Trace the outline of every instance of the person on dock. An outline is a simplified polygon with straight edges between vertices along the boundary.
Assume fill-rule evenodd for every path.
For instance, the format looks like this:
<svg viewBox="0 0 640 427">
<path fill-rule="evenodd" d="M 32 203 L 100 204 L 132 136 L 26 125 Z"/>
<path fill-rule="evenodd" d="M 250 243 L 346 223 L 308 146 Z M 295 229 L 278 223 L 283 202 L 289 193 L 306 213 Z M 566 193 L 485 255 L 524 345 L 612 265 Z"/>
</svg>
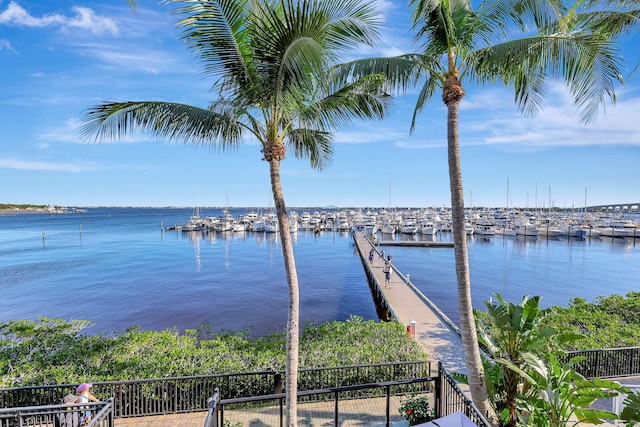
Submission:
<svg viewBox="0 0 640 427">
<path fill-rule="evenodd" d="M 390 255 L 389 253 L 387 256 L 387 260 L 390 264 L 391 263 L 392 257 L 391 253 Z"/>
<path fill-rule="evenodd" d="M 372 263 L 374 259 L 374 250 L 372 247 L 369 253 L 369 262 Z"/>
<path fill-rule="evenodd" d="M 89 390 L 93 385 L 92 383 L 82 383 L 77 388 L 77 395 L 79 403 L 87 403 L 91 401 L 96 402 L 101 401 L 93 395 Z M 84 423 L 88 424 L 92 417 L 92 414 L 90 410 L 87 410 L 84 415 Z"/>
<path fill-rule="evenodd" d="M 380 254 L 381 259 L 383 259 L 384 261 L 385 257 L 385 252 L 383 249 Z"/>
<path fill-rule="evenodd" d="M 385 275 L 385 287 L 391 287 L 390 282 L 390 280 L 391 266 L 389 261 L 385 261 L 385 264 L 383 268 L 383 271 Z"/>
</svg>

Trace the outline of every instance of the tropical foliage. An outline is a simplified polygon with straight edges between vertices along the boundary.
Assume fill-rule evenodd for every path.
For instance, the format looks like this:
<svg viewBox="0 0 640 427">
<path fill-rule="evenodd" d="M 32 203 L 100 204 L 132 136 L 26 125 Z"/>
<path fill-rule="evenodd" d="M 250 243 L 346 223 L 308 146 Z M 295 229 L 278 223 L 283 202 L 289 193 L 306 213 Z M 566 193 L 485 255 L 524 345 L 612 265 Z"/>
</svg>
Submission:
<svg viewBox="0 0 640 427">
<path fill-rule="evenodd" d="M 496 300 L 485 301 L 487 312 L 478 312 L 476 316 L 479 340 L 488 356 L 484 361 L 487 378 L 487 387 L 492 404 L 503 426 L 528 425 L 547 427 L 567 426 L 571 419 L 581 422 L 598 423 L 619 417 L 614 413 L 593 408 L 592 403 L 599 398 L 609 398 L 629 391 L 618 383 L 600 379 L 586 380 L 571 367 L 582 358 L 574 358 L 566 364 L 561 362 L 560 356 L 566 355 L 564 348 L 571 347 L 582 335 L 571 332 L 559 332 L 543 323 L 553 310 L 539 308 L 540 297 L 524 297 L 519 304 L 508 303 L 497 293 Z"/>
<path fill-rule="evenodd" d="M 561 347 L 564 342 L 577 338 L 577 336 L 564 336 L 557 333 L 554 329 L 541 327 L 541 322 L 548 312 L 539 307 L 540 297 L 524 297 L 519 304 L 506 303 L 500 294 L 495 294 L 497 301 L 491 300 L 485 302 L 487 311 L 485 316 L 476 316 L 479 341 L 490 360 L 485 362 L 485 371 L 487 371 L 487 387 L 493 406 L 503 425 L 514 427 L 518 422 L 519 406 L 516 401 L 522 383 L 521 374 L 510 367 L 522 368 L 525 364 L 525 357 L 530 354 L 543 355 Z"/>
<path fill-rule="evenodd" d="M 159 331 L 143 331 L 136 327 L 108 336 L 83 334 L 83 330 L 92 324 L 87 321 L 66 321 L 59 319 L 41 318 L 37 321 L 21 320 L 0 323 L 0 386 L 6 387 L 47 384 L 79 383 L 86 381 L 122 380 L 272 370 L 283 371 L 285 363 L 285 334 L 276 334 L 251 340 L 249 330 L 214 334 L 207 325 L 182 333 L 175 329 Z M 421 347 L 407 337 L 404 328 L 396 322 L 381 323 L 354 317 L 345 322 L 310 323 L 305 326 L 301 335 L 301 367 L 305 368 L 405 361 L 425 360 L 427 356 Z"/>
<path fill-rule="evenodd" d="M 599 424 L 605 421 L 618 419 L 617 415 L 613 412 L 595 408 L 591 405 L 599 398 L 611 398 L 628 389 L 613 381 L 598 379 L 589 380 L 576 373 L 571 367 L 571 362 L 567 365 L 560 363 L 554 354 L 549 354 L 545 360 L 532 354 L 524 354 L 524 368 L 519 368 L 514 365 L 509 366 L 513 371 L 519 373 L 528 386 L 522 394 L 518 396 L 520 422 L 525 425 L 540 427 L 564 427 L 574 424 L 582 423 Z"/>
</svg>

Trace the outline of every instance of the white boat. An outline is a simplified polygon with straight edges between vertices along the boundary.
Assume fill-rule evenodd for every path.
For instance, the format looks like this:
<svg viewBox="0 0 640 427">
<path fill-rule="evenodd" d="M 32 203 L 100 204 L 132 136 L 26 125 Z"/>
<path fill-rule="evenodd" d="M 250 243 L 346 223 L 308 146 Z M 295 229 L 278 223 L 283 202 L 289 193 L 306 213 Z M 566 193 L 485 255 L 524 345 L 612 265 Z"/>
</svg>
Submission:
<svg viewBox="0 0 640 427">
<path fill-rule="evenodd" d="M 417 231 L 419 233 L 423 235 L 429 235 L 433 236 L 437 234 L 437 228 L 435 224 L 432 220 L 427 219 L 423 219 L 418 222 Z"/>
<path fill-rule="evenodd" d="M 415 234 L 417 230 L 417 225 L 415 220 L 410 219 L 408 220 L 403 220 L 401 224 L 401 230 L 400 228 L 401 233 L 406 234 Z"/>
<path fill-rule="evenodd" d="M 516 236 L 516 230 L 512 228 L 505 225 L 501 226 L 496 226 L 495 229 L 495 234 L 497 235 L 510 236 Z"/>
<path fill-rule="evenodd" d="M 253 224 L 252 229 L 254 232 L 264 232 L 266 229 L 266 223 L 265 221 L 261 219 L 257 219 Z"/>
<path fill-rule="evenodd" d="M 235 221 L 233 217 L 229 212 L 225 210 L 223 214 L 213 226 L 213 230 L 220 232 L 224 232 L 233 231 L 233 226 L 234 228 Z"/>
<path fill-rule="evenodd" d="M 475 224 L 475 234 L 478 235 L 495 235 L 496 233 L 496 228 L 494 224 L 489 222 L 480 222 Z"/>
<path fill-rule="evenodd" d="M 202 219 L 200 215 L 199 207 L 196 207 L 190 217 L 188 222 L 182 223 L 181 230 L 186 232 L 195 231 L 199 231 L 203 228 Z"/>
<path fill-rule="evenodd" d="M 537 226 L 538 232 L 538 236 L 552 237 L 556 237 L 566 235 L 567 231 L 564 230 L 560 227 L 547 224 Z"/>
<path fill-rule="evenodd" d="M 277 217 L 273 216 L 272 216 L 265 222 L 265 226 L 264 231 L 268 233 L 274 233 L 278 232 L 279 228 Z"/>
<path fill-rule="evenodd" d="M 299 224 L 296 218 L 294 221 L 291 217 L 289 221 L 289 226 L 290 232 L 294 233 L 298 232 L 299 228 Z"/>
<path fill-rule="evenodd" d="M 381 232 L 384 234 L 394 234 L 396 231 L 396 225 L 390 220 L 384 220 L 381 226 Z"/>
<path fill-rule="evenodd" d="M 609 237 L 640 237 L 640 232 L 639 228 L 637 224 L 631 221 L 627 220 L 620 220 L 618 221 L 612 221 L 599 225 L 598 228 L 600 231 L 602 236 Z"/>
<path fill-rule="evenodd" d="M 235 222 L 232 227 L 232 231 L 235 232 L 245 232 L 247 229 L 247 223 L 245 222 Z"/>
<path fill-rule="evenodd" d="M 538 227 L 530 222 L 527 218 L 518 218 L 513 225 L 513 229 L 516 231 L 516 235 L 527 236 L 538 236 L 539 232 Z"/>
</svg>

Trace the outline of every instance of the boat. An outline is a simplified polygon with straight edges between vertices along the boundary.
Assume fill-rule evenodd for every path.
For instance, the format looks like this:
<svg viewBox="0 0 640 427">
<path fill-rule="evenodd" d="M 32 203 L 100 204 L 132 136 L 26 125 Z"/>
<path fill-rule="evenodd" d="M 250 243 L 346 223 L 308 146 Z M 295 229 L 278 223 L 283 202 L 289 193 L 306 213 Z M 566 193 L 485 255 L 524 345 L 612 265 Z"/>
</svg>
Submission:
<svg viewBox="0 0 640 427">
<path fill-rule="evenodd" d="M 601 232 L 601 236 L 610 237 L 635 237 L 640 236 L 640 231 L 638 231 L 639 226 L 635 222 L 628 220 L 618 220 L 614 221 L 609 221 L 601 224 L 596 227 Z"/>
<path fill-rule="evenodd" d="M 400 228 L 401 233 L 406 234 L 415 234 L 417 231 L 417 225 L 415 220 L 411 219 L 406 219 L 408 220 L 403 220 L 401 224 L 401 230 Z"/>
<path fill-rule="evenodd" d="M 539 232 L 538 227 L 534 224 L 530 222 L 528 218 L 519 218 L 513 223 L 513 228 L 515 231 L 516 235 L 527 236 L 538 236 Z"/>
<path fill-rule="evenodd" d="M 495 229 L 495 234 L 497 235 L 510 236 L 516 236 L 516 230 L 512 228 L 505 225 L 501 225 L 503 226 L 496 226 Z"/>
<path fill-rule="evenodd" d="M 394 234 L 396 231 L 396 225 L 389 219 L 385 220 L 384 220 L 381 226 L 381 232 L 384 234 Z"/>
<path fill-rule="evenodd" d="M 496 233 L 496 228 L 494 224 L 490 222 L 478 222 L 475 226 L 475 230 L 474 234 L 479 235 L 495 235 Z"/>
<path fill-rule="evenodd" d="M 181 230 L 185 232 L 198 231 L 202 230 L 202 219 L 200 216 L 200 212 L 199 207 L 196 207 L 190 217 L 188 222 L 183 223 L 181 226 Z"/>
<path fill-rule="evenodd" d="M 245 232 L 247 229 L 247 223 L 243 221 L 237 221 L 233 224 L 232 229 L 232 230 L 235 234 L 235 232 Z"/>
<path fill-rule="evenodd" d="M 255 232 L 262 232 L 266 231 L 266 222 L 262 219 L 258 219 L 253 223 L 252 228 L 252 230 Z"/>
<path fill-rule="evenodd" d="M 213 225 L 212 229 L 217 232 L 225 232 L 232 231 L 235 224 L 235 220 L 231 214 L 225 209 L 222 216 L 221 215 Z"/>
<path fill-rule="evenodd" d="M 432 220 L 427 219 L 423 219 L 418 222 L 417 231 L 419 233 L 423 235 L 429 235 L 434 236 L 437 232 L 437 228 L 435 224 Z"/>
<path fill-rule="evenodd" d="M 278 220 L 276 216 L 271 214 L 265 222 L 265 224 L 264 231 L 268 233 L 274 233 L 278 232 L 279 228 Z"/>
</svg>

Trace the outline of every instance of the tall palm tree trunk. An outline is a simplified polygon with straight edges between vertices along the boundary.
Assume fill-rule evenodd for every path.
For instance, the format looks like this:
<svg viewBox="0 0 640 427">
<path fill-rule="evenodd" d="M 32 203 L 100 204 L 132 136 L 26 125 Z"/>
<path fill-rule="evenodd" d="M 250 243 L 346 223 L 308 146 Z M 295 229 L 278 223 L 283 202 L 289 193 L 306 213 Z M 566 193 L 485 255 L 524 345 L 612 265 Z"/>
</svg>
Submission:
<svg viewBox="0 0 640 427">
<path fill-rule="evenodd" d="M 460 319 L 460 326 L 465 354 L 465 362 L 472 399 L 477 408 L 490 419 L 494 419 L 493 410 L 487 396 L 484 374 L 479 348 L 472 305 L 471 290 L 466 234 L 463 190 L 458 133 L 459 106 L 461 99 L 465 96 L 456 72 L 450 72 L 447 77 L 443 93 L 443 100 L 447 107 L 447 123 L 448 157 L 452 211 L 452 222 L 459 311 Z"/>
<path fill-rule="evenodd" d="M 279 232 L 282 243 L 282 250 L 288 286 L 289 305 L 286 340 L 286 385 L 285 389 L 286 395 L 286 426 L 291 427 L 297 426 L 297 390 L 299 338 L 299 288 L 288 216 L 282 190 L 280 178 L 280 160 L 273 160 L 269 161 L 272 190 L 279 228 Z"/>
</svg>

